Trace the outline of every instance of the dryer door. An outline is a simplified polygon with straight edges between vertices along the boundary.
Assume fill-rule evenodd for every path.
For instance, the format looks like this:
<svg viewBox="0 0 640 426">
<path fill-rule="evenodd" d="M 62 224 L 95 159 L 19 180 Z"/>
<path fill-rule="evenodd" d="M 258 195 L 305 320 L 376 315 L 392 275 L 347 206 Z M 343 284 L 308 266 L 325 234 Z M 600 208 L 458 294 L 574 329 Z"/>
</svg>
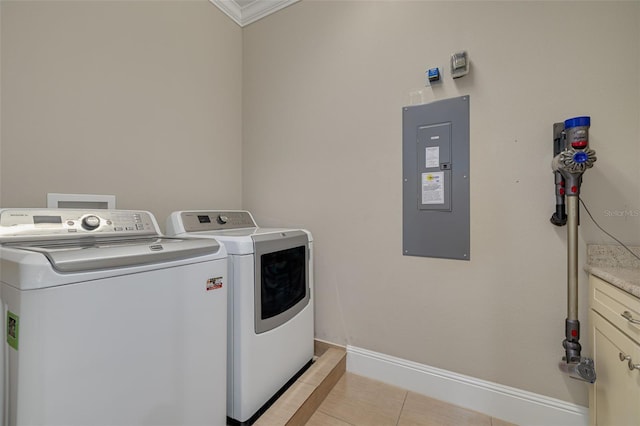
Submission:
<svg viewBox="0 0 640 426">
<path fill-rule="evenodd" d="M 310 298 L 309 271 L 309 243 L 307 234 L 302 231 L 288 231 L 269 234 L 257 235 L 253 236 L 255 252 L 255 330 L 257 334 L 273 329 L 287 322 L 308 305 Z"/>
</svg>

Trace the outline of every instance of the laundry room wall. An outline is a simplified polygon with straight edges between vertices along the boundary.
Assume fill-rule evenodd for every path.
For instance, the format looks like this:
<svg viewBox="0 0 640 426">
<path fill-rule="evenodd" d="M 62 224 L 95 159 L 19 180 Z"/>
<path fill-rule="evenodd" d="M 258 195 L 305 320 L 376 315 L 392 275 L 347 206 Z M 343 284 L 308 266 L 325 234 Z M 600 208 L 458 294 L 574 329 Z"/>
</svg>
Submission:
<svg viewBox="0 0 640 426">
<path fill-rule="evenodd" d="M 0 207 L 45 207 L 47 192 L 103 194 L 116 194 L 118 208 L 151 210 L 162 224 L 172 210 L 216 206 L 239 208 L 241 201 L 241 29 L 209 1 L 3 1 L 1 5 L 1 190 Z"/>
<path fill-rule="evenodd" d="M 347 344 L 587 406 L 587 386 L 558 372 L 566 313 L 566 230 L 548 223 L 555 204 L 551 168 L 553 123 L 580 115 L 592 116 L 591 145 L 598 153 L 598 163 L 584 177 L 583 198 L 600 224 L 628 244 L 640 244 L 640 199 L 640 2 L 518 2 L 302 1 L 243 29 L 243 204 L 264 225 L 303 226 L 314 232 L 316 271 L 316 338 Z M 426 102 L 470 94 L 471 115 L 471 261 L 461 261 L 402 256 L 402 107 L 413 102 Z M 455 81 L 449 77 L 448 63 L 451 53 L 467 49 L 471 60 L 471 74 Z M 583 212 L 580 245 L 582 269 L 587 242 L 610 242 Z M 438 66 L 445 68 L 445 79 L 438 87 L 424 88 L 425 69 Z M 586 328 L 586 275 L 581 273 L 580 316 Z M 632 212 L 616 216 L 615 211 Z"/>
<path fill-rule="evenodd" d="M 2 83 L 1 85 L 2 77 L 1 56 L 2 34 L 1 30 L 2 26 L 2 8 L 0 3 L 0 206 L 2 206 L 1 200 L 2 198 L 2 172 L 1 174 L 2 166 L 1 168 L 2 162 L 2 124 L 1 119 L 2 115 L 1 111 L 2 107 Z"/>
</svg>

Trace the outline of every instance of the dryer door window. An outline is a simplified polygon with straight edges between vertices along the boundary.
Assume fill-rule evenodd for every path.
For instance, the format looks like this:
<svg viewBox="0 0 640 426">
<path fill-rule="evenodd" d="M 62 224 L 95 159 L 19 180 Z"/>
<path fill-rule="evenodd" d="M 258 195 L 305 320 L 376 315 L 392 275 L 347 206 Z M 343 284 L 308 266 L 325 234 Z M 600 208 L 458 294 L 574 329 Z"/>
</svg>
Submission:
<svg viewBox="0 0 640 426">
<path fill-rule="evenodd" d="M 261 256 L 261 318 L 265 320 L 288 310 L 305 297 L 306 291 L 306 258 L 304 245 L 294 248 L 266 254 Z"/>
</svg>

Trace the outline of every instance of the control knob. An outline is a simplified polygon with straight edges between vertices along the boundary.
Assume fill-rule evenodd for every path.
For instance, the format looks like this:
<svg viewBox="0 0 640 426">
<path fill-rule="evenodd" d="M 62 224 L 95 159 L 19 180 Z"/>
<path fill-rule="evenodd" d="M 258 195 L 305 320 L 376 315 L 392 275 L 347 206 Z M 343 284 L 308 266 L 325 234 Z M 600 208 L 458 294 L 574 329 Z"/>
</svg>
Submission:
<svg viewBox="0 0 640 426">
<path fill-rule="evenodd" d="M 100 224 L 100 220 L 97 216 L 93 215 L 85 216 L 82 220 L 82 227 L 87 230 L 93 230 L 97 228 Z"/>
<path fill-rule="evenodd" d="M 228 221 L 228 217 L 225 215 L 218 215 L 217 220 L 218 224 L 223 225 L 227 223 Z"/>
</svg>

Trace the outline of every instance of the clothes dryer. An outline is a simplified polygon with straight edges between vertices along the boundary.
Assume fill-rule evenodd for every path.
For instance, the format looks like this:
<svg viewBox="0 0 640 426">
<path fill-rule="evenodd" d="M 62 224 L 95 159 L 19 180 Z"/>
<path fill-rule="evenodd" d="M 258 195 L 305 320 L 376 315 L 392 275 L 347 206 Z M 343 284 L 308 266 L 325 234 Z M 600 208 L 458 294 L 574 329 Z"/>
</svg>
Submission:
<svg viewBox="0 0 640 426">
<path fill-rule="evenodd" d="M 182 239 L 162 237 L 154 217 L 149 212 L 116 210 L 0 209 L 0 295 L 3 311 L 2 388 L 2 420 L 4 425 L 224 425 L 226 421 L 226 358 L 227 258 L 225 249 L 213 239 Z"/>
<path fill-rule="evenodd" d="M 227 416 L 240 423 L 252 422 L 275 394 L 311 362 L 313 355 L 313 249 L 311 233 L 303 229 L 289 228 L 259 228 L 248 211 L 179 211 L 171 214 L 167 221 L 167 234 L 182 237 L 214 238 L 225 246 L 229 256 L 229 278 L 228 389 Z"/>
</svg>

